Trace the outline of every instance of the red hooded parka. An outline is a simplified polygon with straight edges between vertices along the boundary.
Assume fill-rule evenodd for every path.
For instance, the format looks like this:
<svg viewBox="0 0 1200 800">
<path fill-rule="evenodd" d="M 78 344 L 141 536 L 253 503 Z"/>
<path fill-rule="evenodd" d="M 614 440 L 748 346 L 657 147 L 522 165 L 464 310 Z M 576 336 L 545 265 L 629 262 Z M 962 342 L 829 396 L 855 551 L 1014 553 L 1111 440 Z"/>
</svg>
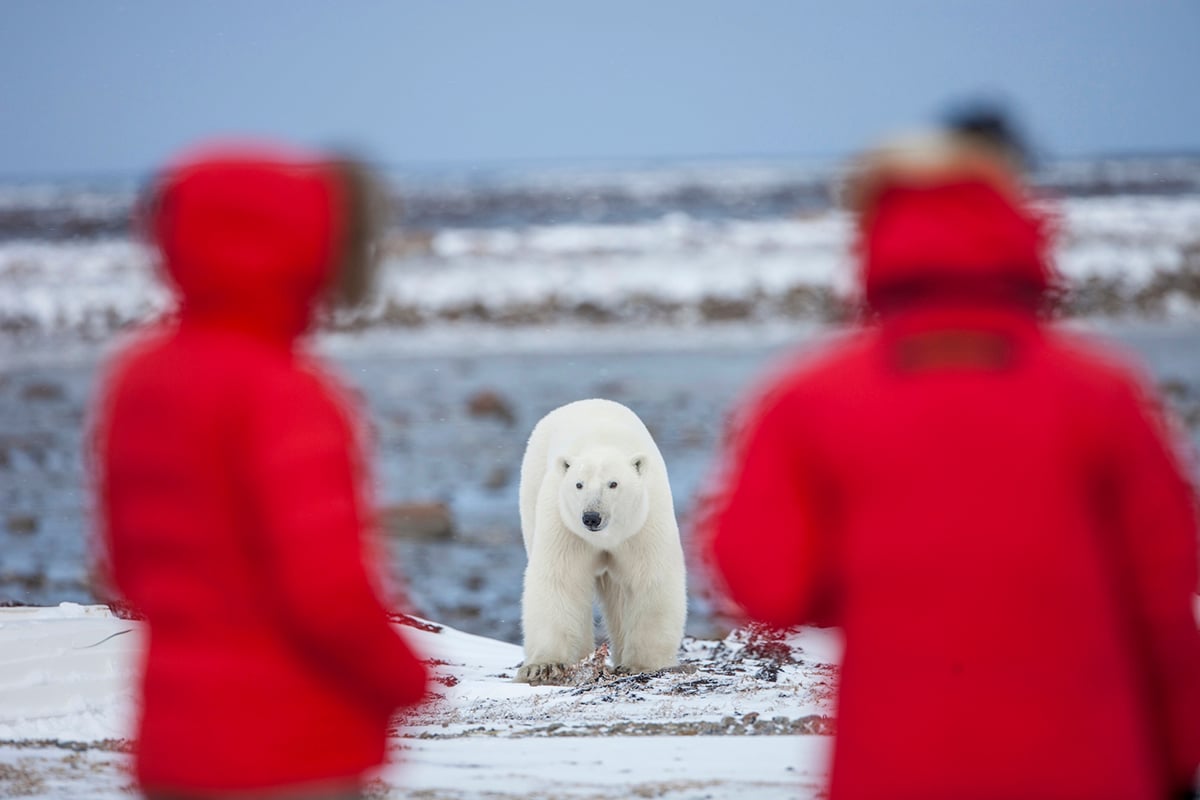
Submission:
<svg viewBox="0 0 1200 800">
<path fill-rule="evenodd" d="M 333 272 L 342 237 L 343 186 L 330 165 L 270 151 L 232 150 L 198 155 L 167 171 L 148 222 L 178 296 L 178 319 L 125 350 L 103 388 L 98 425 L 101 516 L 112 578 L 124 599 L 144 615 L 148 626 L 136 760 L 139 783 L 152 792 L 216 792 L 355 782 L 364 771 L 383 762 L 387 728 L 393 712 L 424 697 L 426 668 L 390 623 L 368 560 L 365 464 L 356 448 L 356 426 L 335 382 L 294 348 Z"/>
<path fill-rule="evenodd" d="M 1192 604 L 1197 585 L 1196 501 L 1150 394 L 1133 370 L 1098 347 L 1043 323 L 1035 310 L 1047 283 L 1040 224 L 1001 186 L 977 176 L 940 182 L 895 183 L 882 189 L 863 227 L 863 287 L 877 321 L 787 368 L 746 411 L 712 523 L 708 554 L 731 596 L 754 618 L 782 626 L 810 623 L 841 626 L 845 640 L 830 796 L 836 800 L 1014 800 L 1152 800 L 1192 783 L 1200 757 L 1200 642 Z"/>
</svg>

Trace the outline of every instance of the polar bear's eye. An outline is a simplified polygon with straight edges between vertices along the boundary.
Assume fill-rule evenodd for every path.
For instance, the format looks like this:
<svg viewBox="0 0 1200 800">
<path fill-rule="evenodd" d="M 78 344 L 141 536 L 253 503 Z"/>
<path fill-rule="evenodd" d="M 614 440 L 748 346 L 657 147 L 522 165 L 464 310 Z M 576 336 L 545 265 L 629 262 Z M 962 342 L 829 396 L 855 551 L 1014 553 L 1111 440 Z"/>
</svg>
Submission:
<svg viewBox="0 0 1200 800">
<path fill-rule="evenodd" d="M 584 487 L 583 486 L 582 482 L 577 482 L 576 484 L 576 488 L 580 490 Z"/>
<path fill-rule="evenodd" d="M 618 484 L 616 481 L 613 481 L 608 484 L 608 488 L 613 489 L 617 488 Z"/>
</svg>

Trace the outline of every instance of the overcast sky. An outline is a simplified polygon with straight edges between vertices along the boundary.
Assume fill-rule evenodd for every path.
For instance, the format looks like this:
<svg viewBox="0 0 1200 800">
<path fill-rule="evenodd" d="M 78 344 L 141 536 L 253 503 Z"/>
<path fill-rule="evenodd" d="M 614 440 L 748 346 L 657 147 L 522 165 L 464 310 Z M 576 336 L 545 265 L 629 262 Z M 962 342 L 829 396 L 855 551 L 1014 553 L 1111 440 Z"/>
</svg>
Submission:
<svg viewBox="0 0 1200 800">
<path fill-rule="evenodd" d="M 979 93 L 1008 100 L 1042 149 L 1059 155 L 1200 150 L 1200 3 L 1196 0 L 820 0 L 601 0 L 321 2 L 294 0 L 121 1 L 2 0 L 0 9 L 0 176 L 144 172 L 190 142 L 218 134 L 270 135 L 301 143 L 353 145 L 381 163 L 399 166 L 524 160 L 788 156 L 826 160 L 846 155 L 889 131 L 930 121 L 950 102 Z"/>
</svg>

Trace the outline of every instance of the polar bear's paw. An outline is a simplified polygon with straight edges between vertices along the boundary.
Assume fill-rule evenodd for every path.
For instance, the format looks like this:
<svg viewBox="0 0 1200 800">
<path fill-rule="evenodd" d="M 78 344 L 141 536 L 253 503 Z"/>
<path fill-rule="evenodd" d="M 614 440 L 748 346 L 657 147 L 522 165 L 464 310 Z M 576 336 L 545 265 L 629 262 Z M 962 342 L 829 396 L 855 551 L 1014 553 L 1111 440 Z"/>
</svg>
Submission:
<svg viewBox="0 0 1200 800">
<path fill-rule="evenodd" d="M 514 679 L 515 682 L 527 683 L 534 686 L 541 685 L 567 685 L 573 683 L 574 666 L 560 663 L 549 663 L 547 664 L 525 664 L 520 667 Z"/>
</svg>

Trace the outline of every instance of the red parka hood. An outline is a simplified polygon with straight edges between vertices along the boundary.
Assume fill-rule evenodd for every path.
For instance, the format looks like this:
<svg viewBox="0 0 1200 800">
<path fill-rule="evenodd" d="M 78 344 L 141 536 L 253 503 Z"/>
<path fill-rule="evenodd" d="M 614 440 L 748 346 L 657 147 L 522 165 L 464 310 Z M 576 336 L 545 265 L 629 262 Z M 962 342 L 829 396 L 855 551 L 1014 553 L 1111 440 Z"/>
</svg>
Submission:
<svg viewBox="0 0 1200 800">
<path fill-rule="evenodd" d="M 868 156 L 853 188 L 851 199 L 859 216 L 860 283 L 868 306 L 877 312 L 925 300 L 957 298 L 1016 303 L 1032 307 L 1039 305 L 1051 281 L 1046 220 L 1030 208 L 1016 175 L 993 154 L 949 140 L 938 140 L 934 145 L 924 144 L 922 150 L 897 148 Z"/>
<path fill-rule="evenodd" d="M 255 145 L 214 147 L 193 152 L 168 169 L 158 185 L 145 215 L 151 238 L 162 254 L 165 270 L 178 292 L 181 324 L 203 323 L 252 333 L 288 344 L 309 326 L 317 298 L 331 278 L 342 233 L 340 185 L 329 163 L 294 151 Z"/>
</svg>

